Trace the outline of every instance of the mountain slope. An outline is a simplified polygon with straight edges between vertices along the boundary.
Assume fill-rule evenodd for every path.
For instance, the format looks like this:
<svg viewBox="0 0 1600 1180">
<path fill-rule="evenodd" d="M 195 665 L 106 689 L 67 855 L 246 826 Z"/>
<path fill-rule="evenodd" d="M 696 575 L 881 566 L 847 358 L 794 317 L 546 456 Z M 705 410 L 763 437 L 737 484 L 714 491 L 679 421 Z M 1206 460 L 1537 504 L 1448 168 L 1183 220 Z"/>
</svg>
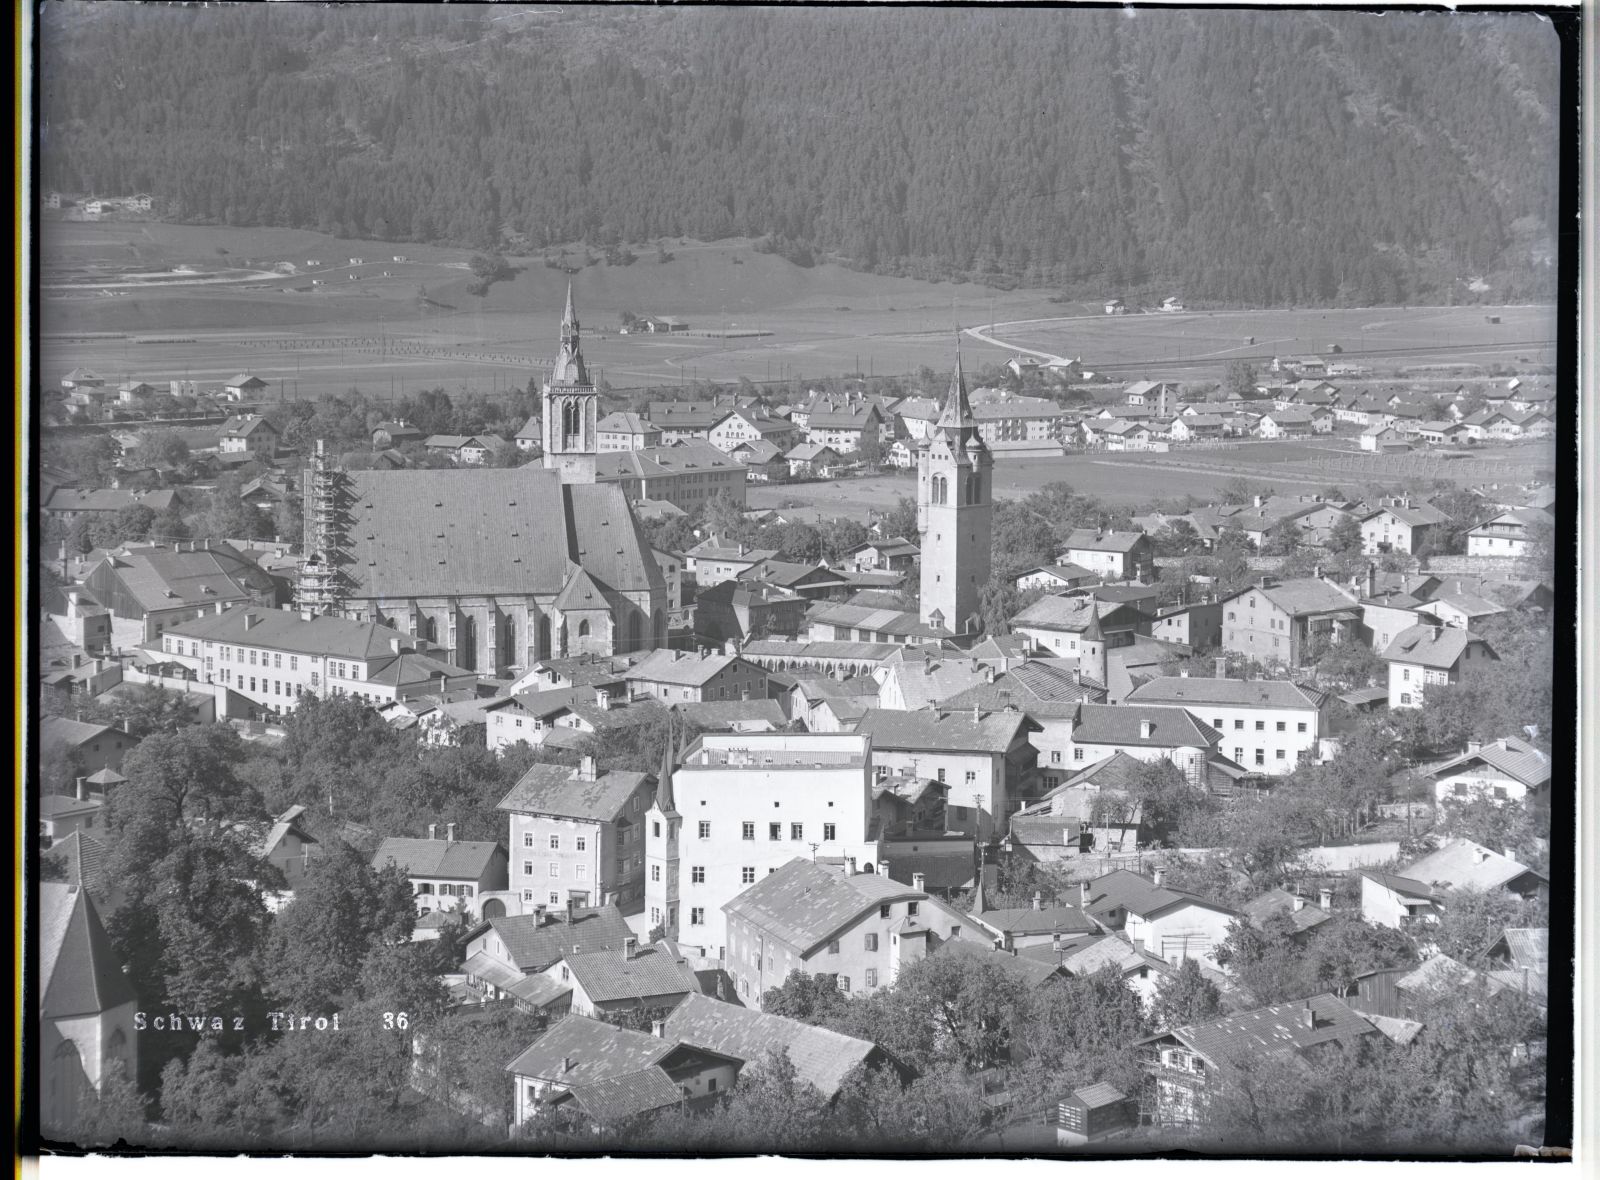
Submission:
<svg viewBox="0 0 1600 1180">
<path fill-rule="evenodd" d="M 252 6 L 184 8 L 66 3 L 47 10 L 43 25 L 43 185 L 70 191 L 151 191 L 178 217 L 313 228 L 349 236 L 493 246 L 513 234 L 530 244 L 755 235 L 799 261 L 818 252 L 862 269 L 1104 293 L 1263 305 L 1465 298 L 1469 278 L 1487 276 L 1495 299 L 1547 296 L 1552 289 L 1557 146 L 1557 40 L 1548 23 L 1530 15 L 1015 10 L 526 8 Z"/>
</svg>

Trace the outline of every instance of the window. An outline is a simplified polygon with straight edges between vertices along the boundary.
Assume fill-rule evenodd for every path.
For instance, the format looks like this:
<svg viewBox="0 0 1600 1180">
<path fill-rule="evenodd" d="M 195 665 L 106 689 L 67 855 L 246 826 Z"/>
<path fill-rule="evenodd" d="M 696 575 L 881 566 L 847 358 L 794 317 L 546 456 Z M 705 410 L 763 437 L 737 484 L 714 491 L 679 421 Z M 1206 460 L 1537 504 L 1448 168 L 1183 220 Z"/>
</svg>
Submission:
<svg viewBox="0 0 1600 1180">
<path fill-rule="evenodd" d="M 1297 725 L 1297 732 L 1302 733 L 1307 733 L 1307 722 L 1299 722 Z"/>
<path fill-rule="evenodd" d="M 891 917 L 892 913 L 892 904 L 885 903 L 880 905 L 879 912 L 881 919 L 887 919 Z"/>
<path fill-rule="evenodd" d="M 704 919 L 705 911 L 703 907 L 692 907 L 690 913 L 690 925 L 697 926 L 704 925 Z"/>
<path fill-rule="evenodd" d="M 658 883 L 661 879 L 661 865 L 651 865 L 651 880 Z"/>
<path fill-rule="evenodd" d="M 850 978 L 846 976 L 837 976 L 837 981 L 838 989 L 842 992 L 850 993 Z"/>
<path fill-rule="evenodd" d="M 792 823 L 790 826 L 790 839 L 793 841 L 799 841 L 803 839 L 803 823 Z"/>
<path fill-rule="evenodd" d="M 1073 761 L 1081 762 L 1084 758 L 1084 749 L 1081 747 L 1074 747 L 1073 756 Z"/>
<path fill-rule="evenodd" d="M 532 861 L 524 861 L 522 865 L 522 874 L 525 876 L 532 876 L 534 871 Z"/>
<path fill-rule="evenodd" d="M 755 824 L 752 822 L 745 822 L 741 824 L 742 832 L 742 839 L 752 841 L 755 839 Z"/>
<path fill-rule="evenodd" d="M 560 865 L 556 862 L 550 862 L 548 868 L 550 877 L 559 877 L 560 873 Z"/>
<path fill-rule="evenodd" d="M 1242 762 L 1244 754 L 1243 748 L 1238 747 L 1234 747 L 1234 761 L 1238 762 Z"/>
<path fill-rule="evenodd" d="M 823 838 L 824 842 L 833 842 L 836 838 L 836 825 L 832 823 L 825 823 L 823 826 Z"/>
<path fill-rule="evenodd" d="M 1285 751 L 1280 749 L 1275 751 L 1275 756 L 1277 760 L 1282 761 L 1285 757 Z"/>
<path fill-rule="evenodd" d="M 1275 727 L 1277 732 L 1286 732 L 1286 722 L 1278 721 Z"/>
<path fill-rule="evenodd" d="M 653 836 L 657 837 L 661 837 L 661 825 L 659 821 L 655 821 L 652 825 L 653 831 Z"/>
<path fill-rule="evenodd" d="M 555 905 L 559 904 L 559 894 L 555 891 L 548 892 L 548 901 L 550 905 Z"/>
<path fill-rule="evenodd" d="M 1220 718 L 1213 718 L 1213 728 L 1220 730 L 1224 728 L 1224 719 Z"/>
<path fill-rule="evenodd" d="M 290 655 L 289 670 L 293 671 L 297 671 L 297 656 Z"/>
<path fill-rule="evenodd" d="M 698 826 L 698 838 L 703 839 L 709 839 L 711 834 L 711 825 L 709 821 L 699 821 Z"/>
<path fill-rule="evenodd" d="M 865 949 L 868 951 L 876 951 L 878 948 L 878 935 L 875 933 L 869 933 L 865 935 Z"/>
<path fill-rule="evenodd" d="M 694 884 L 703 884 L 705 881 L 705 870 L 704 866 L 691 866 L 691 882 Z"/>
<path fill-rule="evenodd" d="M 936 776 L 938 781 L 942 783 L 946 781 L 946 768 L 942 767 L 938 767 Z"/>
<path fill-rule="evenodd" d="M 1264 720 L 1256 720 L 1254 728 L 1258 732 L 1264 731 L 1265 727 Z"/>
<path fill-rule="evenodd" d="M 582 879 L 586 878 L 588 866 L 580 863 L 576 867 L 576 876 L 578 879 Z"/>
<path fill-rule="evenodd" d="M 560 835 L 553 834 L 548 837 L 549 843 L 549 848 L 552 850 L 560 850 Z"/>
<path fill-rule="evenodd" d="M 1402 668 L 1402 680 L 1409 681 L 1410 677 L 1410 668 Z"/>
<path fill-rule="evenodd" d="M 840 953 L 840 941 L 836 939 L 830 941 L 828 945 L 828 954 L 836 954 Z"/>
<path fill-rule="evenodd" d="M 1254 752 L 1255 765 L 1264 765 L 1265 759 L 1265 751 L 1258 747 Z"/>
<path fill-rule="evenodd" d="M 975 783 L 976 779 L 976 772 L 971 770 L 965 771 L 964 779 L 965 783 L 970 784 Z"/>
<path fill-rule="evenodd" d="M 1051 750 L 1051 759 L 1052 763 L 1059 764 L 1062 760 L 1062 751 L 1058 750 Z"/>
<path fill-rule="evenodd" d="M 1233 622 L 1236 621 L 1236 613 L 1233 611 L 1229 611 L 1227 617 L 1229 622 Z"/>
<path fill-rule="evenodd" d="M 576 850 L 580 852 L 586 851 L 587 839 L 581 836 L 576 838 Z"/>
<path fill-rule="evenodd" d="M 774 841 L 778 841 L 782 839 L 782 827 L 781 823 L 769 823 L 769 840 Z"/>
<path fill-rule="evenodd" d="M 1235 719 L 1233 727 L 1236 731 L 1244 729 L 1244 721 L 1241 719 Z"/>
<path fill-rule="evenodd" d="M 282 668 L 282 658 L 280 653 L 273 653 L 273 668 Z"/>
<path fill-rule="evenodd" d="M 870 988 L 877 987 L 877 970 L 870 968 L 865 970 L 865 985 Z"/>
<path fill-rule="evenodd" d="M 753 884 L 755 880 L 755 868 L 752 866 L 746 866 L 741 868 L 741 883 L 746 885 Z"/>
<path fill-rule="evenodd" d="M 249 651 L 249 663 L 253 666 L 257 664 L 257 652 L 254 648 Z"/>
<path fill-rule="evenodd" d="M 1411 693 L 1402 693 L 1400 699 L 1401 703 L 1408 705 L 1412 703 Z"/>
</svg>

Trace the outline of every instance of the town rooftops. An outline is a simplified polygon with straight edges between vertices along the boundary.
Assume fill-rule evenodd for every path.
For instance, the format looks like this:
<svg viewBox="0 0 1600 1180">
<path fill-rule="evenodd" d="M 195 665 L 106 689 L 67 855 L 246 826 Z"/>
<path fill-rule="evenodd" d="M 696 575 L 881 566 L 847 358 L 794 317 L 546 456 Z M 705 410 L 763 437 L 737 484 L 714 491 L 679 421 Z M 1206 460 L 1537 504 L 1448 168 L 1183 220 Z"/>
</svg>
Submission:
<svg viewBox="0 0 1600 1180">
<path fill-rule="evenodd" d="M 489 926 L 505 946 L 506 957 L 522 972 L 541 972 L 570 955 L 580 955 L 601 951 L 621 952 L 627 940 L 637 936 L 613 904 L 599 907 L 583 907 L 573 910 L 570 919 L 564 911 L 556 910 L 549 916 L 536 913 L 490 918 Z"/>
<path fill-rule="evenodd" d="M 702 702 L 677 702 L 672 705 L 672 710 L 704 730 L 723 730 L 738 727 L 742 724 L 767 725 L 774 729 L 780 729 L 789 722 L 779 701 L 769 698 Z M 854 700 L 860 699 L 846 697 L 833 699 Z"/>
<path fill-rule="evenodd" d="M 143 610 L 156 611 L 268 596 L 276 593 L 276 584 L 271 576 L 225 543 L 184 542 L 176 547 L 155 546 L 121 549 L 110 553 L 88 575 L 91 579 L 108 566 Z"/>
<path fill-rule="evenodd" d="M 1472 642 L 1483 642 L 1480 636 L 1462 628 L 1433 625 L 1415 625 L 1400 631 L 1379 656 L 1386 661 L 1443 669 L 1454 667 Z"/>
<path fill-rule="evenodd" d="M 508 1072 L 564 1085 L 589 1083 L 636 1073 L 654 1065 L 678 1048 L 676 1041 L 621 1027 L 584 1016 L 569 1015 L 554 1025 L 505 1067 Z"/>
<path fill-rule="evenodd" d="M 497 804 L 497 809 L 512 812 L 611 822 L 617 818 L 635 792 L 650 776 L 638 771 L 610 770 L 585 780 L 580 768 L 535 763 Z"/>
<path fill-rule="evenodd" d="M 87 893 L 70 885 L 47 881 L 39 886 L 38 960 L 42 1016 L 49 1019 L 94 1015 L 133 1001 L 137 998 Z"/>
<path fill-rule="evenodd" d="M 403 649 L 415 649 L 416 638 L 375 623 L 363 623 L 328 615 L 314 615 L 307 619 L 299 611 L 279 610 L 241 604 L 219 612 L 169 625 L 165 633 L 171 636 L 347 659 L 372 660 L 397 655 L 396 644 Z M 465 674 L 458 668 L 454 674 Z"/>
<path fill-rule="evenodd" d="M 1507 885 L 1524 876 L 1530 876 L 1545 880 L 1545 875 L 1499 853 L 1463 838 L 1456 838 L 1448 841 L 1437 850 L 1402 868 L 1401 873 L 1407 878 L 1426 883 L 1437 889 L 1468 889 L 1484 891 Z"/>
<path fill-rule="evenodd" d="M 409 876 L 476 881 L 484 874 L 500 845 L 497 841 L 469 841 L 391 837 L 383 840 L 370 862 L 375 869 L 381 869 L 392 861 Z"/>
<path fill-rule="evenodd" d="M 1205 1023 L 1181 1026 L 1168 1033 L 1145 1038 L 1141 1045 L 1173 1037 L 1214 1065 L 1227 1061 L 1242 1063 L 1254 1058 L 1303 1049 L 1333 1041 L 1346 1041 L 1380 1032 L 1371 1022 L 1331 993 L 1324 994 L 1252 1010 Z"/>
<path fill-rule="evenodd" d="M 44 743 L 59 742 L 69 748 L 75 748 L 113 731 L 112 727 L 48 714 L 40 720 L 40 732 Z"/>
<path fill-rule="evenodd" d="M 1356 598 L 1318 578 L 1296 578 L 1280 582 L 1269 579 L 1266 585 L 1247 586 L 1226 597 L 1223 601 L 1230 602 L 1247 595 L 1257 594 L 1292 616 L 1313 615 L 1348 610 L 1355 611 L 1358 606 Z"/>
<path fill-rule="evenodd" d="M 225 421 L 220 431 L 220 437 L 245 438 L 259 431 L 265 431 L 272 434 L 279 434 L 278 430 L 267 418 L 257 415 L 232 416 Z"/>
<path fill-rule="evenodd" d="M 1066 597 L 1058 595 L 1048 595 L 1027 606 L 1010 620 L 1011 626 L 1075 632 L 1083 632 L 1099 615 L 1093 597 Z"/>
<path fill-rule="evenodd" d="M 61 866 L 65 885 L 97 891 L 105 885 L 103 873 L 106 851 L 104 843 L 80 829 L 55 842 L 42 854 L 43 858 Z"/>
<path fill-rule="evenodd" d="M 43 503 L 43 510 L 47 512 L 116 512 L 139 504 L 159 513 L 172 506 L 177 494 L 171 489 L 147 492 L 137 492 L 116 488 L 85 489 L 61 486 L 54 489 Z"/>
<path fill-rule="evenodd" d="M 1482 744 L 1456 757 L 1434 765 L 1428 772 L 1430 776 L 1436 777 L 1448 772 L 1480 763 L 1509 776 L 1531 788 L 1547 785 L 1551 779 L 1550 758 L 1532 745 L 1516 737 L 1505 737 L 1491 743 Z"/>
<path fill-rule="evenodd" d="M 946 628 L 923 622 L 919 612 L 851 605 L 842 603 L 820 603 L 811 609 L 807 617 L 814 624 L 844 628 L 876 635 L 939 638 L 952 633 Z"/>
<path fill-rule="evenodd" d="M 875 1044 L 786 1017 L 760 1012 L 691 992 L 663 1022 L 667 1043 L 675 1041 L 749 1062 L 763 1062 L 768 1052 L 787 1052 L 798 1076 L 829 1098 L 836 1094 L 848 1074 L 878 1052 Z"/>
<path fill-rule="evenodd" d="M 864 873 L 842 875 L 810 860 L 797 857 L 749 886 L 722 907 L 726 914 L 755 926 L 770 937 L 797 949 L 804 957 L 841 929 L 880 904 L 896 901 L 925 899 L 926 894 L 881 875 Z"/>
<path fill-rule="evenodd" d="M 719 469 L 742 472 L 742 465 L 726 453 L 708 443 L 699 440 L 668 446 L 661 446 L 599 453 L 596 458 L 597 478 L 603 481 L 625 480 L 631 478 L 649 479 Z"/>
<path fill-rule="evenodd" d="M 572 1102 L 594 1123 L 603 1127 L 655 1110 L 683 1102 L 683 1093 L 665 1069 L 657 1064 L 635 1072 L 567 1084 L 564 1093 L 552 1098 L 554 1103 Z"/>
<path fill-rule="evenodd" d="M 1331 919 L 1332 914 L 1315 904 L 1302 904 L 1299 910 L 1295 908 L 1296 896 L 1283 889 L 1274 888 L 1246 903 L 1241 909 L 1253 926 L 1262 927 L 1270 918 L 1285 917 L 1292 923 L 1296 931 L 1307 930 Z"/>
<path fill-rule="evenodd" d="M 1104 699 L 1106 687 L 1074 670 L 1030 660 L 996 676 L 992 682 L 975 683 L 939 702 L 950 711 L 963 711 L 973 708 L 997 711 L 1015 707 L 1031 717 L 1058 719 L 1075 717 L 1077 704 Z"/>
<path fill-rule="evenodd" d="M 987 962 L 1017 977 L 1028 986 L 1039 986 L 1062 973 L 1062 965 L 1056 962 L 996 949 L 975 939 L 955 938 L 939 943 L 937 953 Z"/>
<path fill-rule="evenodd" d="M 778 551 L 774 550 L 751 548 L 742 543 L 730 544 L 714 533 L 685 552 L 685 557 L 709 561 L 745 561 L 752 565 L 775 558 Z"/>
<path fill-rule="evenodd" d="M 888 749 L 918 749 L 980 754 L 1003 754 L 1015 744 L 1021 735 L 1039 728 L 1020 711 L 1003 711 L 985 714 L 978 710 L 954 712 L 935 710 L 904 711 L 875 708 L 865 713 L 856 727 L 856 733 L 869 735 L 874 747 Z"/>
<path fill-rule="evenodd" d="M 597 1003 L 692 992 L 698 990 L 695 974 L 686 961 L 663 943 L 637 949 L 630 957 L 623 952 L 607 950 L 567 955 L 564 960 L 572 976 L 592 1001 Z"/>
<path fill-rule="evenodd" d="M 1085 744 L 1173 748 L 1178 747 L 1210 748 L 1216 746 L 1222 734 L 1181 707 L 1146 704 L 1142 703 L 1125 705 L 1081 705 L 1072 734 L 1073 743 Z"/>
<path fill-rule="evenodd" d="M 630 412 L 616 411 L 602 417 L 597 424 L 597 432 L 622 433 L 632 435 L 643 435 L 660 431 L 641 415 Z"/>
<path fill-rule="evenodd" d="M 1179 677 L 1158 677 L 1144 682 L 1124 699 L 1130 704 L 1144 702 L 1181 705 L 1217 705 L 1282 709 L 1316 709 L 1326 700 L 1327 694 L 1317 689 L 1285 680 L 1242 680 L 1238 678 Z"/>
<path fill-rule="evenodd" d="M 1414 503 L 1406 502 L 1383 504 L 1360 515 L 1358 519 L 1364 522 L 1387 513 L 1402 523 L 1415 527 L 1442 523 L 1446 523 L 1451 519 L 1448 515 L 1427 501 L 1418 501 Z"/>
<path fill-rule="evenodd" d="M 691 686 L 703 686 L 724 671 L 742 662 L 737 655 L 715 654 L 700 654 L 663 648 L 651 651 L 646 657 L 625 671 L 624 679 L 628 681 L 644 681 Z"/>
<path fill-rule="evenodd" d="M 1549 928 L 1514 928 L 1508 927 L 1503 930 L 1500 938 L 1490 948 L 1491 953 L 1503 945 L 1507 956 L 1515 968 L 1537 971 L 1547 971 L 1549 966 Z"/>
<path fill-rule="evenodd" d="M 1091 917 L 1106 914 L 1119 909 L 1132 914 L 1148 917 L 1185 904 L 1196 904 L 1222 913 L 1237 914 L 1235 910 L 1190 892 L 1156 885 L 1151 879 L 1124 869 L 1119 869 L 1090 881 L 1088 904 L 1082 907 Z"/>
<path fill-rule="evenodd" d="M 683 754 L 680 767 L 690 771 L 731 769 L 743 772 L 746 768 L 803 769 L 864 768 L 870 759 L 870 738 L 853 734 L 786 734 L 701 735 L 693 740 Z"/>
<path fill-rule="evenodd" d="M 1121 553 L 1129 553 L 1142 542 L 1148 544 L 1147 534 L 1135 531 L 1085 529 L 1072 530 L 1062 547 L 1064 551 L 1087 551 Z"/>
<path fill-rule="evenodd" d="M 1027 907 L 986 910 L 972 915 L 985 926 L 1003 933 L 1018 935 L 1030 935 L 1050 933 L 1079 934 L 1099 932 L 1100 927 L 1075 906 L 1058 904 L 1037 908 Z"/>
</svg>

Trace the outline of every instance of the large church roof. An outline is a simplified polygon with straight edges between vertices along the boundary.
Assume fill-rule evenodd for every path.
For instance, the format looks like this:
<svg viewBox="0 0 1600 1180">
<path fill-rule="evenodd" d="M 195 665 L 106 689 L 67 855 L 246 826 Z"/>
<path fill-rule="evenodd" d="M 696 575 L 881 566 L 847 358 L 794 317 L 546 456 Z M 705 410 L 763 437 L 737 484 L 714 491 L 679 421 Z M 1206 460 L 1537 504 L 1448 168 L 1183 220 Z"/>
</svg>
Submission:
<svg viewBox="0 0 1600 1180">
<path fill-rule="evenodd" d="M 344 571 L 352 583 L 348 598 L 491 594 L 557 594 L 567 584 L 571 562 L 581 566 L 607 586 L 619 592 L 664 590 L 664 582 L 619 485 L 562 485 L 559 472 L 527 466 L 513 469 L 368 471 L 348 473 L 353 498 Z"/>
</svg>

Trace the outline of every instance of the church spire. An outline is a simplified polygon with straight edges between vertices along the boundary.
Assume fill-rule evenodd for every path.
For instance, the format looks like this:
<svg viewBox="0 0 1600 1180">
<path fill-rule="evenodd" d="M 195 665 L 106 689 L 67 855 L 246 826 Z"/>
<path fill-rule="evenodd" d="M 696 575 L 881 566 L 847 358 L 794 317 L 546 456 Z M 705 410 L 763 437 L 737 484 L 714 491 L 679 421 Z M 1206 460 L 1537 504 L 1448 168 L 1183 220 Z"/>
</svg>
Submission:
<svg viewBox="0 0 1600 1180">
<path fill-rule="evenodd" d="M 572 285 L 569 279 L 560 333 L 560 349 L 551 377 L 552 386 L 586 386 L 590 384 L 580 346 L 580 325 L 575 311 Z"/>
<path fill-rule="evenodd" d="M 672 729 L 672 721 L 669 713 L 667 741 L 664 746 L 662 763 L 658 778 L 658 787 L 656 795 L 657 805 L 664 815 L 672 815 L 676 813 L 675 802 L 672 789 L 672 775 L 676 759 L 675 748 L 675 736 Z"/>
<path fill-rule="evenodd" d="M 973 426 L 973 417 L 963 373 L 959 329 L 956 336 L 956 349 L 955 366 L 950 386 L 936 424 L 937 428 Z"/>
</svg>

